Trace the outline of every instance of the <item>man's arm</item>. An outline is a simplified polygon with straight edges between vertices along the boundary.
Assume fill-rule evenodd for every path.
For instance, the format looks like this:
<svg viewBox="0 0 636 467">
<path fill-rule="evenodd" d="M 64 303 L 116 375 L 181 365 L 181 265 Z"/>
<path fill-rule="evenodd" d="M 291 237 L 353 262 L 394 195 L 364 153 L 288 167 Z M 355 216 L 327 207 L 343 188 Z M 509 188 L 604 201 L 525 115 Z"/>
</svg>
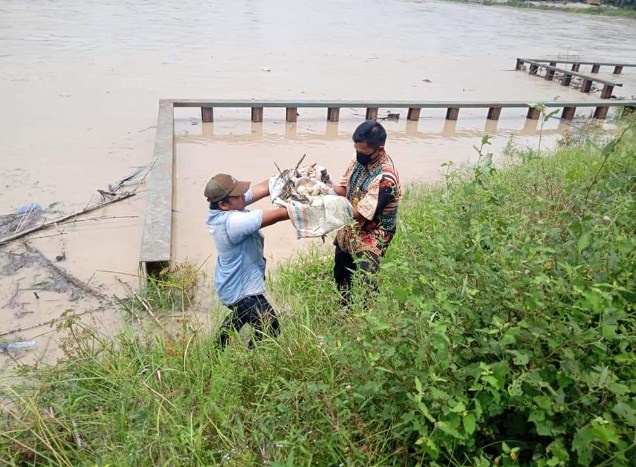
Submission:
<svg viewBox="0 0 636 467">
<path fill-rule="evenodd" d="M 328 187 L 334 190 L 337 195 L 342 196 L 346 196 L 346 186 L 335 185 L 331 180 L 326 180 L 328 181 L 324 182 Z"/>
<path fill-rule="evenodd" d="M 399 187 L 396 178 L 390 174 L 383 174 L 379 181 L 372 184 L 369 190 L 359 201 L 353 212 L 355 220 L 361 223 L 369 219 L 369 221 L 380 215 L 385 208 L 393 203 L 396 203 Z"/>
<path fill-rule="evenodd" d="M 252 203 L 254 203 L 265 197 L 269 195 L 269 179 L 265 179 L 257 184 L 251 186 L 252 192 Z"/>
<path fill-rule="evenodd" d="M 368 221 L 372 220 L 365 217 L 360 213 L 358 211 L 356 207 L 354 207 L 353 210 L 353 217 L 357 224 L 361 225 Z"/>
<path fill-rule="evenodd" d="M 263 214 L 261 224 L 261 228 L 269 226 L 281 221 L 289 219 L 289 215 L 286 208 L 282 207 L 278 208 L 263 210 Z"/>
<path fill-rule="evenodd" d="M 274 209 L 247 211 L 234 211 L 229 214 L 227 222 L 227 230 L 230 240 L 233 244 L 237 244 L 247 236 L 252 234 L 261 228 L 290 218 L 285 208 L 276 208 Z"/>
</svg>

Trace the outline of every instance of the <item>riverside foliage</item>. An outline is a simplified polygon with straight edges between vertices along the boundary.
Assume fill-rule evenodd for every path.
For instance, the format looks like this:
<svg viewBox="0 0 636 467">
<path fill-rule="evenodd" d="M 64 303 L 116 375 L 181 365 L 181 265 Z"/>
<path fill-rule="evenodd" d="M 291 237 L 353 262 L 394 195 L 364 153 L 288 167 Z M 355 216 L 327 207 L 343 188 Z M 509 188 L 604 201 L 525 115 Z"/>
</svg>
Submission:
<svg viewBox="0 0 636 467">
<path fill-rule="evenodd" d="M 398 233 L 383 264 L 380 294 L 371 300 L 357 288 L 357 305 L 342 311 L 331 277 L 331 259 L 315 252 L 281 269 L 272 280 L 273 295 L 283 318 L 284 334 L 249 351 L 237 342 L 220 355 L 213 350 L 213 335 L 200 331 L 175 339 L 167 336 L 126 332 L 110 339 L 76 323 L 67 359 L 51 367 L 23 368 L 29 386 L 2 386 L 5 416 L 0 423 L 0 458 L 10 465 L 416 465 L 609 465 L 634 465 L 636 424 L 636 135 L 631 127 L 619 138 L 599 147 L 588 141 L 566 147 L 551 156 L 533 155 L 503 169 L 494 169 L 485 136 L 477 165 L 466 172 L 447 171 L 445 187 L 411 189 L 402 207 Z"/>
</svg>

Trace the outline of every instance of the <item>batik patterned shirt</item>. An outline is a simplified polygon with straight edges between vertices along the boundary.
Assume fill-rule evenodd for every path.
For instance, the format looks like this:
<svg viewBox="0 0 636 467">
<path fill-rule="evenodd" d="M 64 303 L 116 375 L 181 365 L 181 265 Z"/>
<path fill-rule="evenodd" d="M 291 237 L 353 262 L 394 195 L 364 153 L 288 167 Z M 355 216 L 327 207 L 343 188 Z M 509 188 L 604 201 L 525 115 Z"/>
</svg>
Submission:
<svg viewBox="0 0 636 467">
<path fill-rule="evenodd" d="M 383 255 L 395 233 L 397 220 L 398 208 L 402 194 L 398 173 L 391 158 L 386 153 L 366 166 L 358 163 L 356 159 L 352 160 L 338 184 L 346 188 L 346 196 L 353 206 L 365 219 L 364 223 L 344 227 L 338 231 L 336 241 L 342 250 L 353 254 L 369 251 L 379 256 Z"/>
</svg>

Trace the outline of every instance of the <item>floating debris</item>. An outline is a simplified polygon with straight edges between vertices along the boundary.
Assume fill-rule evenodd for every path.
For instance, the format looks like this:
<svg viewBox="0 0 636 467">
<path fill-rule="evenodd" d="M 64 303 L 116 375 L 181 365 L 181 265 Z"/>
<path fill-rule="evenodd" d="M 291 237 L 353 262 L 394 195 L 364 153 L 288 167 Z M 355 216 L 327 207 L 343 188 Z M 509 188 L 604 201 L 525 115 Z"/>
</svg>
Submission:
<svg viewBox="0 0 636 467">
<path fill-rule="evenodd" d="M 29 340 L 25 341 L 18 341 L 6 343 L 0 343 L 0 351 L 3 351 L 7 353 L 28 350 L 30 350 L 34 348 L 36 344 L 34 340 Z"/>
</svg>

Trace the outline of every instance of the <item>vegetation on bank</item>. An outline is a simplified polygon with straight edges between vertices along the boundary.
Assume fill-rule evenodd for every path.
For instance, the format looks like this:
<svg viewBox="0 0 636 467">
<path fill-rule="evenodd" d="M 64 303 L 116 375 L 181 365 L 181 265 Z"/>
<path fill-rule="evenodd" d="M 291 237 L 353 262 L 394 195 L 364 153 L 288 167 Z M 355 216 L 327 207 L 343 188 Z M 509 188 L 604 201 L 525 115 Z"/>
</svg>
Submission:
<svg viewBox="0 0 636 467">
<path fill-rule="evenodd" d="M 507 0 L 503 1 L 491 0 L 485 0 L 481 1 L 475 0 L 450 0 L 462 3 L 478 3 L 489 6 L 503 6 L 541 10 L 569 12 L 574 13 L 603 16 L 621 17 L 628 18 L 636 18 L 636 4 L 632 3 L 614 6 L 604 1 L 602 5 L 587 6 L 581 2 L 581 7 L 572 6 L 576 2 L 568 2 L 569 6 L 565 8 L 564 3 L 547 1 L 539 2 L 534 1 L 530 2 L 523 0 Z"/>
<path fill-rule="evenodd" d="M 0 458 L 9 465 L 370 465 L 538 465 L 630 465 L 636 455 L 636 133 L 632 126 L 607 145 L 584 138 L 568 139 L 568 145 L 547 158 L 533 150 L 516 151 L 515 163 L 496 171 L 484 137 L 478 164 L 470 170 L 448 170 L 443 186 L 411 188 L 402 208 L 398 234 L 383 265 L 381 293 L 372 301 L 357 288 L 357 306 L 342 310 L 331 277 L 331 258 L 314 252 L 283 268 L 272 281 L 273 296 L 283 317 L 283 335 L 250 351 L 237 341 L 220 355 L 213 348 L 214 335 L 187 327 L 177 331 L 123 332 L 115 338 L 104 338 L 79 323 L 71 323 L 65 350 L 68 358 L 51 367 L 22 368 L 24 385 L 0 385 L 5 415 L 0 422 Z M 156 294 L 146 293 L 147 306 Z"/>
</svg>

